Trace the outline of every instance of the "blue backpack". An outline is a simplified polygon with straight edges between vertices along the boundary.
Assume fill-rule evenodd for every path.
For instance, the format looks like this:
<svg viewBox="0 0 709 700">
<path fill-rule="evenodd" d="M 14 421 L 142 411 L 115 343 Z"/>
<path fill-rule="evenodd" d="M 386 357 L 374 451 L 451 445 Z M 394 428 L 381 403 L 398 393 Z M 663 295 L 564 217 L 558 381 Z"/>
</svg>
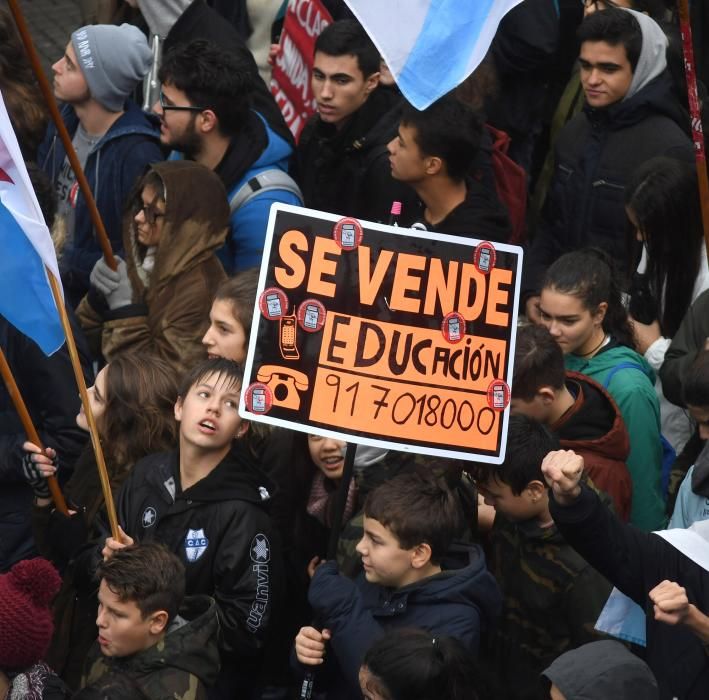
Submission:
<svg viewBox="0 0 709 700">
<path fill-rule="evenodd" d="M 662 449 L 662 461 L 661 484 L 662 492 L 665 499 L 667 498 L 672 467 L 676 459 L 676 451 L 667 439 L 661 433 L 660 438 Z M 603 386 L 607 390 L 610 382 L 614 375 L 620 370 L 628 368 L 637 369 L 647 376 L 642 366 L 634 362 L 626 361 L 618 364 L 609 372 L 604 381 Z"/>
</svg>

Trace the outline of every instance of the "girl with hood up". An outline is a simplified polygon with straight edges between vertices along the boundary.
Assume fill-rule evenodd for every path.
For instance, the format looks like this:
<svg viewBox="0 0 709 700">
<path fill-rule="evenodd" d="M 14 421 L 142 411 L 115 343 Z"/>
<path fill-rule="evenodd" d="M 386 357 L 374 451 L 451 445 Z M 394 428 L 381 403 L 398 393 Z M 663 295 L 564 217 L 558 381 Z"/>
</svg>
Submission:
<svg viewBox="0 0 709 700">
<path fill-rule="evenodd" d="M 101 257 L 91 273 L 91 288 L 77 310 L 81 322 L 95 349 L 108 361 L 128 349 L 152 351 L 167 362 L 180 375 L 203 358 L 201 339 L 208 326 L 208 316 L 215 291 L 226 275 L 214 252 L 223 245 L 228 231 L 229 208 L 225 191 L 217 175 L 202 165 L 189 161 L 171 161 L 154 164 L 137 184 L 124 225 L 125 261 L 118 259 L 118 270 L 112 271 Z"/>
</svg>

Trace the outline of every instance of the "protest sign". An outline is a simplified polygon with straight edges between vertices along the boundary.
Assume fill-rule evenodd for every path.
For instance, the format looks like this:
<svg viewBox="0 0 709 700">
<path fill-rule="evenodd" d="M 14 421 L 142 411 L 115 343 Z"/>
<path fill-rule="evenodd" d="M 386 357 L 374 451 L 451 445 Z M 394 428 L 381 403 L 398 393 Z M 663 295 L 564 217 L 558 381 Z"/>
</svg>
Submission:
<svg viewBox="0 0 709 700">
<path fill-rule="evenodd" d="M 316 110 L 316 104 L 312 92 L 310 83 L 315 41 L 324 28 L 334 21 L 320 0 L 290 0 L 286 12 L 280 40 L 280 49 L 274 60 L 270 89 L 296 141 L 306 121 Z"/>
<path fill-rule="evenodd" d="M 370 223 L 287 205 L 273 205 L 270 216 L 247 359 L 240 411 L 242 417 L 311 433 L 334 436 L 347 441 L 447 457 L 498 463 L 504 458 L 522 259 L 521 248 L 472 239 Z"/>
</svg>

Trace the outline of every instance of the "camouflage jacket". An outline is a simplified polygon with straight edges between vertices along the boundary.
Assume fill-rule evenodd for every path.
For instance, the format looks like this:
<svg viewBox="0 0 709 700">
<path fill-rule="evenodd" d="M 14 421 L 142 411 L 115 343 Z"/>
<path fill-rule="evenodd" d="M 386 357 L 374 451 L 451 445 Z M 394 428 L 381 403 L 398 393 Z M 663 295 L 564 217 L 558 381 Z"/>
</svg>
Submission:
<svg viewBox="0 0 709 700">
<path fill-rule="evenodd" d="M 498 677 L 506 679 L 507 698 L 517 700 L 549 696 L 537 694 L 540 673 L 558 656 L 568 650 L 602 637 L 593 628 L 611 590 L 610 584 L 563 540 L 556 527 L 541 528 L 533 522 L 512 523 L 498 514 L 491 534 L 489 566 L 503 593 L 504 605 L 498 628 L 492 637 L 487 652 Z"/>
<path fill-rule="evenodd" d="M 214 685 L 219 669 L 219 655 L 217 647 L 218 620 L 215 601 L 206 596 L 191 596 L 186 599 L 178 617 L 174 620 L 163 640 L 142 652 L 124 658 L 104 657 L 96 644 L 92 649 L 87 659 L 81 686 L 102 689 L 108 684 L 114 683 L 116 677 L 121 677 L 135 688 L 135 698 L 142 696 L 155 700 L 207 700 L 206 688 Z"/>
</svg>

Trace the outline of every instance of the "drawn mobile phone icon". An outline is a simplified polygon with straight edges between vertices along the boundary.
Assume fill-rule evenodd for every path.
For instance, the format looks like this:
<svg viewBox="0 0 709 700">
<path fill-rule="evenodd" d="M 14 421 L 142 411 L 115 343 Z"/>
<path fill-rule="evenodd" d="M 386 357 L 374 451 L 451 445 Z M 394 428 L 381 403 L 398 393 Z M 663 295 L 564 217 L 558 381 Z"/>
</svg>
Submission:
<svg viewBox="0 0 709 700">
<path fill-rule="evenodd" d="M 279 341 L 281 354 L 284 359 L 291 360 L 299 359 L 299 353 L 296 344 L 297 320 L 295 314 L 281 317 L 280 322 L 280 328 Z"/>
<path fill-rule="evenodd" d="M 448 319 L 448 327 L 449 339 L 452 341 L 456 341 L 460 340 L 461 336 L 460 329 L 460 322 L 457 317 L 453 317 Z"/>
<path fill-rule="evenodd" d="M 278 294 L 273 293 L 266 295 L 266 300 L 268 315 L 273 318 L 280 317 L 282 313 L 281 301 Z"/>
<path fill-rule="evenodd" d="M 312 304 L 308 304 L 306 307 L 303 323 L 306 327 L 314 329 L 318 329 L 319 317 L 319 311 L 318 307 Z"/>
</svg>

